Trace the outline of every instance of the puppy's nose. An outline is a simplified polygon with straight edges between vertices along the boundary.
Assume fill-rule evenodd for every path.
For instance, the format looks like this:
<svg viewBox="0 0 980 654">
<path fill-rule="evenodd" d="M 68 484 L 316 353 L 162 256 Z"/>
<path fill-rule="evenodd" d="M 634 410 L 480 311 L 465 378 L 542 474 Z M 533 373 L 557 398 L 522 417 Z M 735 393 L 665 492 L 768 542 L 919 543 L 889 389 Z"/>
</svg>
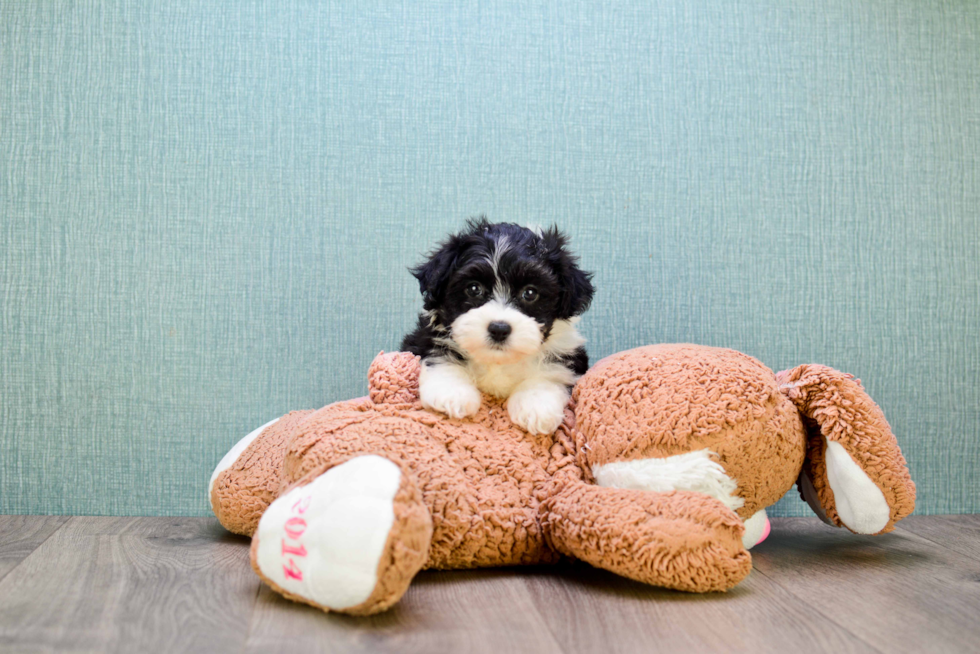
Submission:
<svg viewBox="0 0 980 654">
<path fill-rule="evenodd" d="M 489 324 L 488 328 L 488 332 L 492 340 L 497 343 L 501 343 L 505 341 L 513 329 L 509 323 L 501 321 L 494 321 Z"/>
</svg>

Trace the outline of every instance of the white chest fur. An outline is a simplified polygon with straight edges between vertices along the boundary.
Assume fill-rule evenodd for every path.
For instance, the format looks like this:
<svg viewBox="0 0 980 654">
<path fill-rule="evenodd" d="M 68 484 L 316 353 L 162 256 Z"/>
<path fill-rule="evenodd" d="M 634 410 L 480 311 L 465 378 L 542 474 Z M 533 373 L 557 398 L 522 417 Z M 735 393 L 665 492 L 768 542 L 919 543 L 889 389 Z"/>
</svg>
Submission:
<svg viewBox="0 0 980 654">
<path fill-rule="evenodd" d="M 508 398 L 519 384 L 532 380 L 549 382 L 562 386 L 569 386 L 575 383 L 576 377 L 564 364 L 555 362 L 554 357 L 571 355 L 579 347 L 585 343 L 585 339 L 580 335 L 575 326 L 578 321 L 578 317 L 567 320 L 555 321 L 551 332 L 538 353 L 519 362 L 502 364 L 485 364 L 470 359 L 465 366 L 466 372 L 481 391 L 499 398 Z"/>
<path fill-rule="evenodd" d="M 557 363 L 546 363 L 536 356 L 535 359 L 512 364 L 486 365 L 472 362 L 467 365 L 467 371 L 478 388 L 485 393 L 501 398 L 506 398 L 510 396 L 518 385 L 532 379 L 552 381 L 561 385 L 569 385 L 574 383 L 574 376 L 564 365 Z"/>
</svg>

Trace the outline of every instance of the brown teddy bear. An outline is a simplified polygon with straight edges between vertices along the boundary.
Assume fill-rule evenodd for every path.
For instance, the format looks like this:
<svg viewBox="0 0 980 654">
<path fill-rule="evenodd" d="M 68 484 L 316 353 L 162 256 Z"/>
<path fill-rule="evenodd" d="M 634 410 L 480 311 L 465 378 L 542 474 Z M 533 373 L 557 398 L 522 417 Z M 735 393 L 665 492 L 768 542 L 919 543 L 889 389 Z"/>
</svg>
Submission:
<svg viewBox="0 0 980 654">
<path fill-rule="evenodd" d="M 502 400 L 486 397 L 478 415 L 459 421 L 424 410 L 418 398 L 419 358 L 406 353 L 379 354 L 369 369 L 369 396 L 310 411 L 295 411 L 249 434 L 224 457 L 212 477 L 209 494 L 214 514 L 230 531 L 252 536 L 252 567 L 277 593 L 324 609 L 354 614 L 375 614 L 398 601 L 420 568 L 451 569 L 551 562 L 568 555 L 638 581 L 686 591 L 722 591 L 740 582 L 752 569 L 748 550 L 769 532 L 764 508 L 774 503 L 798 480 L 801 494 L 824 521 L 862 534 L 884 533 L 912 511 L 916 492 L 903 457 L 881 411 L 853 377 L 819 365 L 803 365 L 776 375 L 752 357 L 730 350 L 691 345 L 655 345 L 622 352 L 600 361 L 576 384 L 563 422 L 554 435 L 533 435 L 512 424 Z"/>
</svg>

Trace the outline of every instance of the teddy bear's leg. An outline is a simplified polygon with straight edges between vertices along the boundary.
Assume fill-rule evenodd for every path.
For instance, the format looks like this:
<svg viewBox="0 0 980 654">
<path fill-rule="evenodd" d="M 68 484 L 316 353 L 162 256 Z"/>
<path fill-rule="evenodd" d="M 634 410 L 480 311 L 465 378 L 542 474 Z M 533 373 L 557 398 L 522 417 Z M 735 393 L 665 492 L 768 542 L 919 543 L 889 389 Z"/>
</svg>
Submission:
<svg viewBox="0 0 980 654">
<path fill-rule="evenodd" d="M 250 536 L 254 531 L 262 514 L 278 494 L 281 478 L 281 466 L 286 452 L 285 445 L 294 427 L 306 420 L 314 411 L 295 411 L 263 425 L 240 440 L 221 460 L 214 470 L 209 485 L 209 498 L 213 512 L 223 526 L 234 533 Z"/>
<path fill-rule="evenodd" d="M 597 484 L 601 486 L 657 492 L 676 490 L 697 492 L 711 496 L 733 511 L 738 512 L 744 505 L 744 501 L 737 493 L 738 486 L 735 480 L 727 475 L 724 468 L 718 463 L 713 453 L 705 449 L 670 456 L 638 459 L 626 461 L 616 461 L 593 467 L 592 471 Z M 744 518 L 745 531 L 742 542 L 746 549 L 750 549 L 766 538 L 769 532 L 769 521 L 763 508 Z"/>
<path fill-rule="evenodd" d="M 427 559 L 432 532 L 432 518 L 417 486 L 408 473 L 389 459 L 372 454 L 353 457 L 338 465 L 313 471 L 302 478 L 267 508 L 260 521 L 252 542 L 251 557 L 253 568 L 271 587 L 285 596 L 323 609 L 353 614 L 370 614 L 385 610 L 399 600 Z"/>
<path fill-rule="evenodd" d="M 655 492 L 598 486 L 570 481 L 554 496 L 545 502 L 543 516 L 552 546 L 561 552 L 634 580 L 680 590 L 698 592 L 727 590 L 742 580 L 751 571 L 751 558 L 742 543 L 743 524 L 737 515 L 716 499 L 702 493 L 687 491 Z"/>
<path fill-rule="evenodd" d="M 844 526 L 855 533 L 873 534 L 891 531 L 897 521 L 908 515 L 914 508 L 915 488 L 896 440 L 882 412 L 853 376 L 820 365 L 803 365 L 777 374 L 781 389 L 802 414 L 808 434 L 807 452 L 799 482 L 801 494 L 823 521 L 836 526 Z"/>
</svg>

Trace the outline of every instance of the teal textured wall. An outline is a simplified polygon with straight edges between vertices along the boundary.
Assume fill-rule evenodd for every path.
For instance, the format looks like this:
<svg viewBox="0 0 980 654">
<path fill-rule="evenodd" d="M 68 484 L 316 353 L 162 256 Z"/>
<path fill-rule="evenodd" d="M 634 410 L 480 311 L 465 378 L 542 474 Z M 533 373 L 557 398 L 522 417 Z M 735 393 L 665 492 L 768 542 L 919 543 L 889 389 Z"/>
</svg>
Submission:
<svg viewBox="0 0 980 654">
<path fill-rule="evenodd" d="M 645 343 L 687 341 L 742 349 L 776 370 L 804 362 L 822 362 L 859 375 L 891 420 L 919 487 L 919 512 L 980 512 L 980 3 L 907 0 L 756 2 L 668 0 L 543 8 L 523 3 L 361 2 L 0 2 L 0 513 L 206 514 L 205 487 L 214 463 L 248 430 L 291 409 L 313 407 L 366 392 L 365 369 L 378 350 L 396 348 L 421 302 L 405 267 L 466 216 L 564 226 L 596 279 L 599 294 L 582 324 L 594 358 Z M 776 512 L 806 513 L 791 497 Z"/>
</svg>

